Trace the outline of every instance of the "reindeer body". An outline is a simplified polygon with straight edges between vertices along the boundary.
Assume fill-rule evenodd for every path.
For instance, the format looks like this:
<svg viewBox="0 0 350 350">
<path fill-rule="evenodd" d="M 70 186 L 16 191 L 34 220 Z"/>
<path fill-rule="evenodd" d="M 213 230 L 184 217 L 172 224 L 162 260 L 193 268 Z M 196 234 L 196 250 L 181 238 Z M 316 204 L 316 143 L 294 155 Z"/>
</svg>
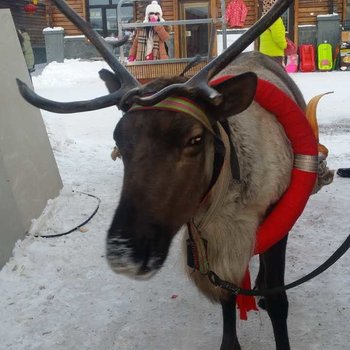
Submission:
<svg viewBox="0 0 350 350">
<path fill-rule="evenodd" d="M 55 4 L 87 37 L 95 46 L 115 73 L 103 69 L 100 74 L 111 94 L 88 101 L 62 102 L 51 101 L 37 95 L 23 83 L 18 81 L 20 92 L 25 99 L 37 107 L 59 113 L 72 113 L 98 109 L 114 105 L 125 112 L 114 131 L 114 137 L 124 163 L 124 179 L 120 200 L 107 236 L 107 258 L 111 268 L 116 272 L 138 279 L 148 279 L 161 268 L 165 261 L 173 238 L 184 224 L 202 219 L 210 200 L 202 204 L 213 184 L 224 152 L 219 123 L 225 124 L 237 156 L 240 172 L 240 182 L 229 178 L 227 190 L 222 196 L 220 207 L 214 212 L 201 232 L 201 237 L 207 240 L 207 254 L 210 268 L 223 279 L 237 285 L 241 283 L 254 249 L 257 229 L 270 209 L 278 200 L 289 185 L 293 163 L 293 155 L 289 141 L 274 115 L 262 108 L 254 99 L 257 87 L 257 77 L 271 82 L 296 101 L 301 108 L 305 110 L 305 103 L 299 90 L 284 70 L 271 60 L 258 53 L 239 54 L 277 19 L 290 5 L 293 0 L 281 0 L 239 39 L 220 55 L 207 64 L 200 72 L 187 81 L 182 77 L 155 81 L 142 87 L 117 59 L 101 37 L 62 0 L 53 0 Z M 235 296 L 211 285 L 207 277 L 189 268 L 189 274 L 201 291 L 211 299 L 221 303 L 223 314 L 223 336 L 221 350 L 240 350 L 235 328 Z M 261 263 L 256 286 L 269 288 L 283 285 L 287 236 L 259 256 Z M 290 350 L 287 328 L 288 300 L 285 291 L 278 294 L 266 296 L 264 304 L 272 322 L 277 350 Z M 227 80 L 212 87 L 208 83 L 214 76 L 235 75 Z M 174 97 L 178 104 L 186 105 L 185 109 L 170 110 L 163 107 L 174 103 Z M 317 162 L 314 156 L 312 166 Z"/>
<path fill-rule="evenodd" d="M 211 203 L 200 204 L 208 192 L 214 172 L 215 155 L 217 151 L 212 133 L 197 120 L 183 113 L 152 108 L 130 109 L 117 125 L 114 136 L 123 158 L 125 169 L 124 182 L 120 201 L 108 234 L 107 245 L 107 257 L 112 270 L 136 278 L 149 278 L 164 264 L 173 237 L 184 224 L 192 220 L 199 225 Z M 304 108 L 305 104 L 300 92 L 293 82 L 276 63 L 258 53 L 247 53 L 240 56 L 219 75 L 234 75 L 227 85 L 214 86 L 224 95 L 223 108 L 214 109 L 202 104 L 211 121 L 220 119 L 227 120 L 229 127 L 229 136 L 234 146 L 240 169 L 240 182 L 230 178 L 227 191 L 223 195 L 221 205 L 213 214 L 205 227 L 200 230 L 201 237 L 207 241 L 207 255 L 210 269 L 226 281 L 241 285 L 254 249 L 257 230 L 270 208 L 278 201 L 289 185 L 294 159 L 290 143 L 283 128 L 274 115 L 252 100 L 256 89 L 249 86 L 255 78 L 248 72 L 252 70 L 262 79 L 272 82 Z M 224 290 L 213 286 L 207 276 L 192 268 L 188 268 L 188 274 L 203 294 L 212 300 L 222 304 L 224 319 L 224 334 L 221 350 L 241 349 L 234 331 L 235 317 L 235 297 Z M 283 285 L 286 238 L 261 257 L 262 267 L 256 284 L 267 287 Z M 285 293 L 266 298 L 266 307 L 272 321 L 278 350 L 289 350 L 287 327 L 288 300 Z M 164 87 L 156 84 L 168 85 L 168 80 L 151 83 L 144 88 L 145 95 Z M 225 105 L 231 105 L 230 99 L 238 102 L 240 113 L 229 114 L 231 110 L 237 110 L 233 103 L 229 110 L 225 110 Z M 250 94 L 248 106 L 243 100 Z"/>
<path fill-rule="evenodd" d="M 240 285 L 254 248 L 257 228 L 264 218 L 269 207 L 275 203 L 285 191 L 289 184 L 293 160 L 290 144 L 282 127 L 271 113 L 262 108 L 258 103 L 252 102 L 251 106 L 241 113 L 228 119 L 231 131 L 231 138 L 238 156 L 241 173 L 241 182 L 231 181 L 229 189 L 222 206 L 202 233 L 202 237 L 208 241 L 208 259 L 210 268 L 227 281 Z M 288 76 L 280 71 L 280 67 L 276 65 L 267 58 L 255 52 L 251 52 L 240 56 L 219 75 L 237 75 L 249 71 L 253 71 L 262 79 L 269 80 L 301 104 L 302 109 L 305 105 L 301 93 Z M 207 277 L 188 267 L 189 275 L 203 293 L 213 300 L 220 301 L 224 296 L 225 292 L 211 284 Z"/>
</svg>

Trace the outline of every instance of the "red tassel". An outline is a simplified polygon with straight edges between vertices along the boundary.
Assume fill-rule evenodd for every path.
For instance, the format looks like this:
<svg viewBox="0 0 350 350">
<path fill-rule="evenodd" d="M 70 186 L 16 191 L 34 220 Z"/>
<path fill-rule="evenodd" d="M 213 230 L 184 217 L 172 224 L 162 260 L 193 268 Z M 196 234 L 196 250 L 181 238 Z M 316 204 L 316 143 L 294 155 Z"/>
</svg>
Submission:
<svg viewBox="0 0 350 350">
<path fill-rule="evenodd" d="M 240 319 L 243 320 L 247 320 L 247 313 L 250 311 L 255 310 L 253 311 L 258 311 L 257 304 L 256 306 L 255 298 L 252 296 L 238 295 L 236 299 L 237 307 L 239 309 L 240 315 Z M 251 285 L 250 276 L 249 270 L 247 270 L 241 285 L 242 288 L 247 289 L 251 289 Z"/>
</svg>

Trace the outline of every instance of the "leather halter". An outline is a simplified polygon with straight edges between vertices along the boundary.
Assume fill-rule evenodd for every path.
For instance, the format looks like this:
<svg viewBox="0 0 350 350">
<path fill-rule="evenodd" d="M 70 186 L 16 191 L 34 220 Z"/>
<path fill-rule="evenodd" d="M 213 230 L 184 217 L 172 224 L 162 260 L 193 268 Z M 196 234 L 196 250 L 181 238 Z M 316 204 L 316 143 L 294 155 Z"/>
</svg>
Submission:
<svg viewBox="0 0 350 350">
<path fill-rule="evenodd" d="M 233 144 L 230 138 L 229 126 L 227 122 L 221 123 L 222 127 L 220 133 L 220 124 L 216 123 L 217 122 L 212 123 L 205 112 L 202 107 L 189 98 L 182 96 L 178 96 L 176 97 L 169 97 L 152 106 L 144 106 L 137 104 L 132 105 L 128 112 L 143 110 L 163 110 L 184 113 L 194 118 L 199 122 L 210 132 L 211 132 L 215 139 L 215 154 L 216 158 L 214 163 L 215 167 L 212 180 L 211 181 L 211 188 L 215 183 L 219 172 L 222 166 L 224 155 L 219 155 L 220 153 L 225 152 L 225 148 L 222 138 L 222 132 L 226 132 L 229 142 L 231 167 L 232 177 L 236 182 L 240 181 L 240 169 L 237 155 Z"/>
<path fill-rule="evenodd" d="M 156 104 L 149 106 L 144 106 L 137 104 L 132 105 L 128 112 L 142 110 L 164 110 L 184 113 L 194 118 L 202 124 L 208 130 L 215 136 L 216 135 L 208 118 L 206 114 L 202 108 L 193 101 L 185 97 L 180 96 L 178 97 L 168 97 Z"/>
</svg>

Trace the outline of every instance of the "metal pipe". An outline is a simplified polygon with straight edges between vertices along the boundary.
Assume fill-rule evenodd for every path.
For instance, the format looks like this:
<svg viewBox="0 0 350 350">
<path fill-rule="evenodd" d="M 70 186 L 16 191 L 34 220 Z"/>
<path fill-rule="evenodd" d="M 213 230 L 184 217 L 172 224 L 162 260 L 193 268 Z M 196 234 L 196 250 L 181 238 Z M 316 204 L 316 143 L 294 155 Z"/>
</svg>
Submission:
<svg viewBox="0 0 350 350">
<path fill-rule="evenodd" d="M 221 12 L 222 16 L 221 17 L 222 26 L 223 48 L 223 52 L 227 47 L 227 40 L 226 31 L 227 27 L 226 22 L 226 13 L 225 0 L 221 0 Z"/>
<path fill-rule="evenodd" d="M 194 59 L 192 58 L 170 58 L 166 59 L 162 59 L 154 60 L 147 61 L 147 65 L 151 65 L 150 66 L 154 65 L 163 64 L 168 63 L 166 64 L 173 63 L 188 63 L 192 61 Z M 143 65 L 146 63 L 143 61 L 136 61 L 136 60 L 127 64 L 129 65 L 127 66 L 134 66 Z M 206 56 L 202 56 L 201 59 L 203 61 L 207 61 L 208 57 Z"/>
<path fill-rule="evenodd" d="M 150 26 L 169 25 L 176 25 L 197 24 L 210 24 L 215 23 L 214 20 L 210 18 L 211 19 L 203 19 L 183 20 L 178 20 L 159 22 L 151 22 L 141 23 L 137 22 L 133 23 L 126 23 L 122 24 L 122 28 L 131 28 L 146 27 Z"/>
</svg>

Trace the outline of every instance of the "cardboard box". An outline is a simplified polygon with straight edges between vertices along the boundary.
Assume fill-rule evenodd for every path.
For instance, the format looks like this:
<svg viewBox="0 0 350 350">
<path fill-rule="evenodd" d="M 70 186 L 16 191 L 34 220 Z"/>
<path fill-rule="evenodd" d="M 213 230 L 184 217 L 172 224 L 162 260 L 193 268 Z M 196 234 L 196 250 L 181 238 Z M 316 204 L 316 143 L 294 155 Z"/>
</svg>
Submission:
<svg viewBox="0 0 350 350">
<path fill-rule="evenodd" d="M 341 41 L 344 42 L 350 42 L 350 31 L 345 31 L 341 32 Z"/>
</svg>

